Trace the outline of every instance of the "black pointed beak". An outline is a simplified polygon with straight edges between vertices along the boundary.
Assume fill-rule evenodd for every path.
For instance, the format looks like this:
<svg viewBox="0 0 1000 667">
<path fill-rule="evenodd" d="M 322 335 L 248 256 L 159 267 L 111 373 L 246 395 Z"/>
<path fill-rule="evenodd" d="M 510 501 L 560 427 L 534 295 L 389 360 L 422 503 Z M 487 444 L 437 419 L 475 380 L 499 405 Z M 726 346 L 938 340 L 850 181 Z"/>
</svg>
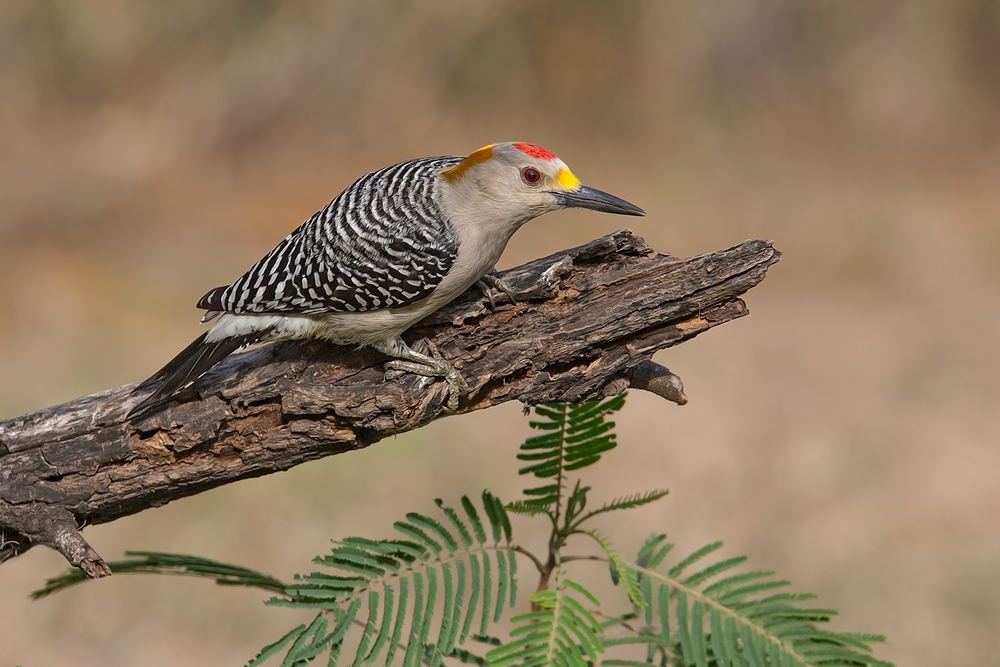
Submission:
<svg viewBox="0 0 1000 667">
<path fill-rule="evenodd" d="M 553 193 L 559 203 L 563 206 L 569 208 L 585 208 L 597 211 L 624 215 L 641 216 L 646 215 L 644 210 L 626 201 L 608 193 L 586 186 L 581 185 L 571 190 L 561 191 Z"/>
</svg>

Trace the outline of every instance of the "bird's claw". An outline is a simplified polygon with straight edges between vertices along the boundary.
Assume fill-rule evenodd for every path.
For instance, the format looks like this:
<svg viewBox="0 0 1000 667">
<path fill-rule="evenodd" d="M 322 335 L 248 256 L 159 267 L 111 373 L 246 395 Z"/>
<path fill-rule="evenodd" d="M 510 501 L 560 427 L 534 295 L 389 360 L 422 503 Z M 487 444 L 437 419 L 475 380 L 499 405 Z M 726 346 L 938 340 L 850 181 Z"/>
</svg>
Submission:
<svg viewBox="0 0 1000 667">
<path fill-rule="evenodd" d="M 427 345 L 430 355 L 428 362 L 421 362 L 398 359 L 390 360 L 386 365 L 389 369 L 403 371 L 427 377 L 441 377 L 447 382 L 449 395 L 446 407 L 449 412 L 457 411 L 460 397 L 470 389 L 460 372 L 449 362 L 445 360 L 434 343 L 427 341 Z"/>
<path fill-rule="evenodd" d="M 495 311 L 496 306 L 492 292 L 491 288 L 483 279 L 477 281 L 476 285 L 487 299 L 488 299 L 491 311 Z"/>
<path fill-rule="evenodd" d="M 449 393 L 449 398 L 447 404 L 447 409 L 451 412 L 457 411 L 460 397 L 464 394 L 469 392 L 470 388 L 459 371 L 449 362 L 443 358 L 435 344 L 428 340 L 427 345 L 432 357 L 437 362 L 439 370 L 443 371 L 443 376 L 448 385 Z"/>
<path fill-rule="evenodd" d="M 512 304 L 516 304 L 517 301 L 509 285 L 496 274 L 491 272 L 483 276 L 476 284 L 490 303 L 490 309 L 495 310 L 496 306 L 492 292 L 493 289 L 501 290 L 510 300 Z"/>
</svg>

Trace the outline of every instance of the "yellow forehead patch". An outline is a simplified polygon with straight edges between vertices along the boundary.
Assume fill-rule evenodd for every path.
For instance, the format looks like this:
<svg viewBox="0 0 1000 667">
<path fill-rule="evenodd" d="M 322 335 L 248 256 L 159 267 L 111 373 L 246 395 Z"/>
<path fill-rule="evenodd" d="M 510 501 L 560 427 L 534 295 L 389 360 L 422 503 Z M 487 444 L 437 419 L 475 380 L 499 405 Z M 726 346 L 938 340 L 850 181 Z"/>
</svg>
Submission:
<svg viewBox="0 0 1000 667">
<path fill-rule="evenodd" d="M 556 179 L 560 186 L 566 189 L 573 189 L 580 185 L 579 179 L 567 168 L 563 166 L 558 173 Z"/>
<path fill-rule="evenodd" d="M 489 160 L 493 157 L 493 146 L 496 144 L 490 144 L 475 151 L 468 156 L 455 166 L 445 169 L 440 172 L 442 176 L 451 181 L 459 180 L 471 167 Z"/>
</svg>

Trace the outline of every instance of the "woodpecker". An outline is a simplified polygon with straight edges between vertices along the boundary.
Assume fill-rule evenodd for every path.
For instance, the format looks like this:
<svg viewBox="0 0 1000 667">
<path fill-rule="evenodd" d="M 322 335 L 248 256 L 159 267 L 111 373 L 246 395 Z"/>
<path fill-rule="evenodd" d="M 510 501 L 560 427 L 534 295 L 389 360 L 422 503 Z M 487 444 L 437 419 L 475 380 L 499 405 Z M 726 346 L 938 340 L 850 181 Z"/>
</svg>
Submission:
<svg viewBox="0 0 1000 667">
<path fill-rule="evenodd" d="M 544 148 L 516 141 L 488 145 L 464 157 L 425 157 L 402 162 L 363 176 L 300 226 L 232 284 L 212 289 L 196 305 L 207 312 L 201 322 L 215 321 L 212 327 L 151 377 L 138 385 L 133 393 L 156 389 L 130 411 L 130 416 L 168 402 L 179 391 L 235 351 L 255 343 L 318 337 L 336 344 L 368 345 L 392 358 L 387 368 L 446 379 L 449 389 L 448 409 L 456 410 L 460 394 L 468 388 L 459 372 L 429 343 L 430 356 L 411 349 L 400 336 L 409 327 L 478 283 L 492 302 L 491 287 L 502 289 L 513 300 L 510 290 L 492 272 L 512 235 L 525 223 L 547 212 L 573 207 L 626 215 L 644 215 L 643 209 L 612 195 L 583 185 L 562 160 Z"/>
</svg>

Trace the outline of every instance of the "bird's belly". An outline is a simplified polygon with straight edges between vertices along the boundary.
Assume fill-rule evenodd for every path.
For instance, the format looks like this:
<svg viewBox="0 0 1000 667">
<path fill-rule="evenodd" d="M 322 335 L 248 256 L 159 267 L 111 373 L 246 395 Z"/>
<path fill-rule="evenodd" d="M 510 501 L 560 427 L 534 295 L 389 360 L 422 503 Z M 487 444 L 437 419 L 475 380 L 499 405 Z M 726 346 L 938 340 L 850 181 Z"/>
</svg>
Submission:
<svg viewBox="0 0 1000 667">
<path fill-rule="evenodd" d="M 470 266 L 464 271 L 452 272 L 431 295 L 416 303 L 402 308 L 373 310 L 362 312 L 333 312 L 322 315 L 323 323 L 320 330 L 315 335 L 340 343 L 356 343 L 372 345 L 393 340 L 419 321 L 448 304 L 474 284 L 493 267 L 493 262 L 484 268 Z"/>
<path fill-rule="evenodd" d="M 373 345 L 393 340 L 411 326 L 452 301 L 473 285 L 492 269 L 499 258 L 487 253 L 470 252 L 461 254 L 449 272 L 435 290 L 427 297 L 413 304 L 400 308 L 375 310 L 363 312 L 332 312 L 323 315 L 323 330 L 315 335 L 337 342 Z"/>
</svg>

